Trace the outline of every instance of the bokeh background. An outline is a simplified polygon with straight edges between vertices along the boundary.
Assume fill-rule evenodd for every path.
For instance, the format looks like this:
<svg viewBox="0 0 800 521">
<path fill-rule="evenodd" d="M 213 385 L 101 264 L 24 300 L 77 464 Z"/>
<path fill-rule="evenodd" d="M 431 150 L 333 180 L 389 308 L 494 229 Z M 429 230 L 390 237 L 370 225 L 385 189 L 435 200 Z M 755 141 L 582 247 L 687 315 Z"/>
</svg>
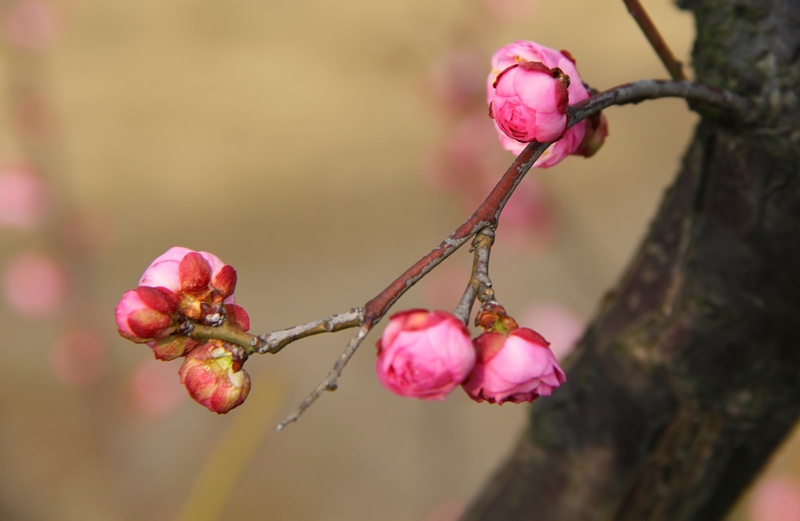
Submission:
<svg viewBox="0 0 800 521">
<path fill-rule="evenodd" d="M 297 423 L 278 434 L 273 428 L 325 374 L 349 338 L 346 332 L 303 340 L 275 356 L 254 357 L 246 364 L 254 383 L 246 404 L 225 416 L 217 416 L 191 401 L 176 376 L 180 362 L 155 362 L 148 348 L 117 337 L 113 306 L 152 260 L 174 244 L 213 252 L 238 270 L 237 302 L 250 312 L 253 331 L 261 333 L 321 318 L 363 304 L 461 223 L 512 159 L 494 141 L 482 93 L 491 53 L 505 43 L 526 38 L 573 53 L 585 81 L 600 89 L 633 80 L 667 76 L 620 1 L 543 0 L 211 1 L 1 0 L 0 5 L 0 265 L 2 271 L 0 403 L 0 520 L 398 520 L 452 521 L 510 449 L 525 422 L 525 406 L 475 404 L 457 391 L 442 404 L 403 400 L 382 389 L 373 375 L 375 331 L 345 370 L 339 391 L 325 396 Z M 678 166 L 696 118 L 676 99 L 607 110 L 611 136 L 593 159 L 569 158 L 556 167 L 530 173 L 501 223 L 490 269 L 498 295 L 510 313 L 551 340 L 557 353 L 566 354 L 602 295 L 618 278 Z M 800 494 L 796 479 L 800 453 L 791 443 L 731 519 L 800 520 Z M 395 310 L 417 306 L 453 309 L 467 280 L 470 255 L 459 252 L 406 295 Z M 665 0 L 644 2 L 677 55 L 688 60 L 693 33 L 692 19 Z"/>
</svg>

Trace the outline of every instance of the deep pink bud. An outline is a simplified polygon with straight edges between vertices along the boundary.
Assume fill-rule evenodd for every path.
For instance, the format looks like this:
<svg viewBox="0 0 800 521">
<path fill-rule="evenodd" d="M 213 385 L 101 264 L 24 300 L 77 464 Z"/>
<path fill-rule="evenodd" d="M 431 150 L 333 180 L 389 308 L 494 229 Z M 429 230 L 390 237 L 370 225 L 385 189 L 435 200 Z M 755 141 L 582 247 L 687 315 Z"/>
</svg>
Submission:
<svg viewBox="0 0 800 521">
<path fill-rule="evenodd" d="M 479 402 L 485 401 L 501 404 L 508 401 L 516 403 L 534 401 L 540 396 L 549 396 L 553 389 L 566 381 L 565 374 L 558 364 L 546 340 L 533 330 L 526 328 L 518 328 L 507 334 L 498 332 L 485 332 L 474 339 L 473 343 L 477 352 L 477 360 L 474 369 L 467 380 L 462 384 L 469 397 Z"/>
<path fill-rule="evenodd" d="M 182 291 L 191 293 L 206 290 L 211 280 L 211 266 L 199 253 L 191 252 L 186 255 L 179 263 L 179 275 Z"/>
<path fill-rule="evenodd" d="M 242 361 L 233 351 L 229 345 L 223 342 L 212 340 L 192 350 L 186 357 L 179 371 L 181 381 L 187 388 L 192 398 L 202 405 L 219 414 L 224 414 L 241 404 L 246 398 L 249 392 L 251 383 L 249 375 L 241 366 Z"/>
<path fill-rule="evenodd" d="M 248 313 L 240 306 L 233 304 L 225 304 L 224 308 L 228 321 L 234 325 L 235 325 L 244 331 L 248 331 L 250 327 L 250 319 Z"/>
<path fill-rule="evenodd" d="M 177 296 L 170 291 L 163 288 L 155 288 L 144 286 L 140 286 L 135 290 L 144 305 L 150 309 L 166 314 L 171 315 L 177 310 L 178 302 Z"/>
<path fill-rule="evenodd" d="M 233 294 L 237 283 L 237 274 L 234 268 L 228 265 L 224 265 L 221 269 L 214 277 L 210 284 L 222 294 L 222 295 L 226 297 Z"/>
<path fill-rule="evenodd" d="M 151 347 L 156 359 L 164 361 L 172 360 L 184 356 L 200 344 L 200 341 L 194 340 L 186 336 L 173 334 L 163 338 L 148 342 L 147 345 Z"/>
<path fill-rule="evenodd" d="M 176 323 L 170 311 L 170 301 L 169 292 L 160 288 L 140 288 L 126 292 L 116 307 L 115 312 L 116 321 L 120 335 L 134 342 L 143 343 L 165 336 L 173 332 L 176 327 Z M 164 294 L 159 296 L 159 291 Z"/>
<path fill-rule="evenodd" d="M 377 345 L 378 349 L 376 368 L 378 378 L 384 387 L 401 396 L 430 400 L 441 400 L 467 377 L 475 362 L 475 355 L 466 326 L 448 312 L 415 309 L 398 313 L 392 316 Z"/>
<path fill-rule="evenodd" d="M 494 82 L 495 92 L 490 107 L 490 113 L 499 128 L 508 136 L 520 142 L 538 141 L 543 143 L 555 141 L 563 135 L 566 129 L 567 121 L 566 111 L 568 103 L 568 95 L 567 86 L 569 81 L 558 68 L 552 70 L 540 62 L 523 62 L 511 66 L 499 74 Z"/>
<path fill-rule="evenodd" d="M 492 70 L 487 79 L 487 103 L 492 103 L 495 96 L 494 84 L 500 74 L 513 65 L 528 62 L 539 62 L 551 69 L 559 68 L 569 78 L 568 95 L 569 104 L 574 104 L 589 97 L 589 93 L 575 67 L 575 59 L 566 51 L 559 51 L 528 41 L 519 41 L 501 48 L 492 56 Z M 562 138 L 550 146 L 533 166 L 544 168 L 557 164 L 567 156 L 577 152 L 583 141 L 586 130 L 586 121 L 581 121 L 568 129 Z M 495 125 L 502 147 L 515 154 L 519 154 L 527 144 L 508 136 L 498 125 L 496 120 Z"/>
</svg>

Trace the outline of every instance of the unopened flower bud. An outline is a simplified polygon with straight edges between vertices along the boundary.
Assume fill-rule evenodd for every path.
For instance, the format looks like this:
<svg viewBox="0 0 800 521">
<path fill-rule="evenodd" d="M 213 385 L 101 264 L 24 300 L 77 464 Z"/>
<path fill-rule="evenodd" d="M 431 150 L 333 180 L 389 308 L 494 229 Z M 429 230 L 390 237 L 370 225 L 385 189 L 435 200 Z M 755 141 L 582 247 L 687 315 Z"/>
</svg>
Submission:
<svg viewBox="0 0 800 521">
<path fill-rule="evenodd" d="M 175 334 L 146 343 L 151 347 L 156 359 L 164 361 L 172 360 L 184 356 L 200 344 L 201 342 L 182 335 Z"/>
<path fill-rule="evenodd" d="M 236 284 L 236 272 L 231 266 L 227 265 L 214 255 L 207 252 L 197 252 L 181 247 L 173 247 L 153 261 L 143 274 L 139 282 L 139 286 L 166 289 L 175 294 L 177 299 L 177 310 L 187 318 L 206 325 L 217 326 L 222 323 L 224 315 L 223 306 L 229 304 L 236 302 L 233 294 Z"/>
<path fill-rule="evenodd" d="M 143 343 L 168 335 L 176 329 L 177 323 L 173 315 L 177 308 L 177 297 L 171 292 L 163 288 L 141 287 L 125 293 L 115 309 L 115 317 L 120 335 L 134 342 Z"/>
<path fill-rule="evenodd" d="M 540 396 L 549 396 L 553 389 L 565 382 L 566 378 L 546 340 L 533 330 L 526 328 L 518 328 L 509 333 L 493 332 L 484 332 L 472 341 L 478 354 L 474 369 L 462 386 L 470 397 L 479 402 L 486 401 L 499 404 L 509 401 L 516 403 L 534 401 Z"/>
<path fill-rule="evenodd" d="M 528 62 L 539 62 L 552 70 L 559 69 L 570 80 L 567 88 L 569 104 L 574 104 L 589 97 L 589 91 L 584 85 L 575 66 L 575 61 L 569 52 L 555 50 L 530 41 L 519 41 L 501 48 L 492 56 L 492 70 L 487 79 L 487 103 L 491 103 L 496 113 L 494 84 L 501 73 L 510 67 Z M 553 166 L 572 153 L 585 154 L 580 148 L 583 142 L 586 131 L 586 121 L 581 121 L 566 130 L 561 138 L 550 146 L 534 164 L 535 167 L 545 168 Z M 512 134 L 507 134 L 495 120 L 495 125 L 501 145 L 507 150 L 518 155 L 527 145 Z M 536 86 L 535 82 L 531 84 L 531 88 Z"/>
<path fill-rule="evenodd" d="M 244 402 L 250 390 L 251 382 L 248 373 L 242 368 L 243 360 L 235 347 L 222 341 L 212 340 L 194 349 L 186 356 L 179 372 L 181 380 L 194 400 L 209 409 L 220 414 L 224 414 Z"/>
<path fill-rule="evenodd" d="M 443 311 L 432 311 L 415 309 L 398 313 L 391 317 L 381 339 L 377 344 L 378 350 L 376 369 L 379 380 L 384 387 L 401 396 L 430 400 L 441 400 L 464 380 L 470 372 L 475 362 L 475 354 L 466 327 L 452 315 Z"/>
<path fill-rule="evenodd" d="M 493 84 L 495 91 L 490 106 L 490 113 L 499 128 L 508 136 L 517 141 L 525 143 L 535 141 L 545 143 L 557 140 L 565 133 L 567 122 L 568 91 L 569 79 L 558 69 L 551 69 L 540 62 L 529 61 L 512 65 L 500 73 Z"/>
</svg>

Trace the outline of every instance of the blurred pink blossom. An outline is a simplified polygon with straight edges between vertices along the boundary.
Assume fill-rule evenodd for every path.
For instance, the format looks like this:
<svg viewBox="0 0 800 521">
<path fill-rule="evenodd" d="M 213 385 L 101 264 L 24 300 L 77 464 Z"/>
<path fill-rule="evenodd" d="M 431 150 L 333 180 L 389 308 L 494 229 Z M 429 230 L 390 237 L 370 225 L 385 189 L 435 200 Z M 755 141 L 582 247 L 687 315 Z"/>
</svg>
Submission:
<svg viewBox="0 0 800 521">
<path fill-rule="evenodd" d="M 112 215 L 96 208 L 88 208 L 84 206 L 73 210 L 64 219 L 61 225 L 60 241 L 73 256 L 83 259 L 94 260 L 103 255 L 113 247 L 118 237 Z"/>
<path fill-rule="evenodd" d="M 108 361 L 108 344 L 105 338 L 95 329 L 85 326 L 70 326 L 60 334 L 51 347 L 50 354 L 50 364 L 56 378 L 66 384 L 76 386 L 85 386 L 95 382 L 107 371 Z"/>
<path fill-rule="evenodd" d="M 459 121 L 430 155 L 424 169 L 425 179 L 435 189 L 442 192 L 456 192 L 482 201 L 487 195 L 484 191 L 486 178 L 496 182 L 510 163 L 507 155 L 496 146 L 496 134 L 493 128 L 487 124 L 485 109 L 478 113 L 470 115 Z"/>
<path fill-rule="evenodd" d="M 7 7 L 1 12 L 0 29 L 5 40 L 14 47 L 26 51 L 41 51 L 46 49 L 54 43 L 61 31 L 61 22 L 51 3 L 43 0 L 18 0 Z"/>
<path fill-rule="evenodd" d="M 64 306 L 68 292 L 68 277 L 65 269 L 58 261 L 47 255 L 35 252 L 22 252 L 15 255 L 4 267 L 2 279 L 4 297 L 12 308 L 21 315 L 36 318 L 47 318 L 59 312 Z"/>
<path fill-rule="evenodd" d="M 790 476 L 779 474 L 765 475 L 756 483 L 748 508 L 749 516 L 752 521 L 800 521 L 800 483 Z"/>
<path fill-rule="evenodd" d="M 453 308 L 461 297 L 466 288 L 468 282 L 469 272 L 447 263 L 441 265 L 438 269 L 430 273 L 426 277 L 426 282 L 421 289 L 422 289 L 425 301 L 430 308 L 439 309 Z"/>
<path fill-rule="evenodd" d="M 442 311 L 429 311 L 421 309 L 413 309 L 398 313 L 392 316 L 377 344 L 378 352 L 376 363 L 377 376 L 383 386 L 394 393 L 404 397 L 441 401 L 467 377 L 475 362 L 475 355 L 466 326 L 449 313 Z"/>
<path fill-rule="evenodd" d="M 486 114 L 482 112 L 462 119 L 430 155 L 423 169 L 426 181 L 436 190 L 448 194 L 457 194 L 466 211 L 471 211 L 484 201 L 510 163 L 507 154 L 496 146 L 497 135 L 493 128 L 486 124 Z M 520 247 L 546 248 L 551 244 L 555 229 L 552 205 L 539 179 L 529 175 L 517 188 L 505 207 L 501 219 L 504 234 L 510 234 L 514 237 L 507 242 Z"/>
<path fill-rule="evenodd" d="M 493 16 L 505 22 L 511 22 L 520 20 L 532 14 L 537 4 L 537 0 L 483 0 L 484 8 Z"/>
<path fill-rule="evenodd" d="M 176 411 L 185 398 L 186 394 L 183 388 L 179 384 L 179 379 L 174 366 L 166 364 L 156 364 L 149 360 L 144 360 L 136 366 L 130 381 L 130 397 L 135 408 L 140 412 L 148 416 L 157 417 L 165 417 Z"/>
<path fill-rule="evenodd" d="M 0 226 L 29 230 L 40 224 L 46 216 L 51 206 L 51 198 L 45 182 L 37 175 L 26 167 L 1 167 L 0 172 Z"/>
<path fill-rule="evenodd" d="M 480 106 L 483 94 L 484 57 L 476 50 L 466 47 L 454 47 L 441 54 L 433 65 L 425 93 L 432 95 L 434 103 L 437 109 L 442 110 L 445 115 L 450 116 L 469 109 L 474 106 Z"/>
<path fill-rule="evenodd" d="M 579 316 L 568 308 L 555 302 L 542 302 L 529 307 L 520 314 L 521 323 L 533 325 L 542 335 L 550 340 L 550 347 L 558 360 L 562 360 L 571 352 L 582 335 L 585 328 L 585 321 Z"/>
<path fill-rule="evenodd" d="M 536 332 L 528 328 L 518 328 L 508 333 L 489 331 L 483 333 L 472 341 L 478 354 L 474 370 L 462 386 L 470 397 L 479 402 L 485 401 L 500 404 L 510 401 L 514 403 L 531 402 L 542 396 L 549 396 L 553 390 L 566 381 L 565 374 L 558 364 L 545 339 Z"/>
<path fill-rule="evenodd" d="M 457 521 L 464 512 L 466 507 L 465 503 L 462 500 L 445 500 L 431 509 L 424 518 L 424 521 Z"/>
<path fill-rule="evenodd" d="M 534 176 L 530 176 L 522 181 L 514 192 L 504 208 L 500 218 L 502 229 L 503 242 L 517 252 L 521 250 L 545 250 L 552 245 L 555 231 L 555 219 L 551 200 L 547 197 L 540 179 Z M 494 185 L 489 179 L 485 189 L 487 195 Z M 497 251 L 504 251 L 503 247 Z"/>
</svg>

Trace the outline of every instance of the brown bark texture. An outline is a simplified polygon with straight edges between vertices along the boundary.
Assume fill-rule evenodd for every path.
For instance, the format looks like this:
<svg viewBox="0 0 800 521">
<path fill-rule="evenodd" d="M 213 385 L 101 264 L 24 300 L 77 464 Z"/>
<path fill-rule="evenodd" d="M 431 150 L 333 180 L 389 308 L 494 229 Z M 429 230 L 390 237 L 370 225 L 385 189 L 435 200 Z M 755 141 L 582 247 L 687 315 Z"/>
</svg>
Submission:
<svg viewBox="0 0 800 521">
<path fill-rule="evenodd" d="M 702 117 L 679 172 L 622 280 L 603 300 L 599 312 L 565 367 L 569 381 L 551 397 L 532 405 L 529 425 L 512 453 L 464 515 L 462 521 L 516 521 L 627 520 L 709 521 L 722 518 L 800 416 L 800 114 L 800 3 L 796 0 L 683 0 L 679 5 L 694 12 L 698 32 L 692 59 L 698 81 L 746 95 L 762 104 L 758 124 L 740 127 L 720 113 L 695 105 Z"/>
</svg>

